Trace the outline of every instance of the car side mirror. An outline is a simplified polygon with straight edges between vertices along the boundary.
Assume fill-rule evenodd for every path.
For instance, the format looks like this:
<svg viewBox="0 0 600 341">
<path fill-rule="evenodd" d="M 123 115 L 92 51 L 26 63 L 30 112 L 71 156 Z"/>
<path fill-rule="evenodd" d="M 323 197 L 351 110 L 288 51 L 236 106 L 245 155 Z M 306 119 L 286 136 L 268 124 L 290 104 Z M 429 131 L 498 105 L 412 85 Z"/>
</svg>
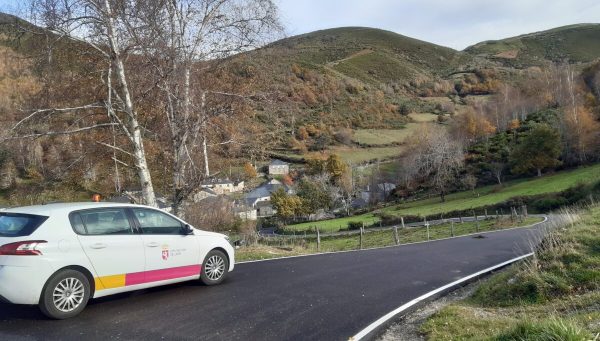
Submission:
<svg viewBox="0 0 600 341">
<path fill-rule="evenodd" d="M 183 235 L 192 235 L 194 232 L 190 225 L 188 224 L 184 224 L 186 225 L 182 226 L 182 230 L 181 230 Z"/>
</svg>

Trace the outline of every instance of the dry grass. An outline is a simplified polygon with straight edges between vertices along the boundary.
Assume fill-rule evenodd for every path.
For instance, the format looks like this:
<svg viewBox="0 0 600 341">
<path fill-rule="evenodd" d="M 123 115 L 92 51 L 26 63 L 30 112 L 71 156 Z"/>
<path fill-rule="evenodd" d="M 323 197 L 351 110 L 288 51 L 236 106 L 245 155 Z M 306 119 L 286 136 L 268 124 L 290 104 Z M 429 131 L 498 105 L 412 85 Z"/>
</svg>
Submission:
<svg viewBox="0 0 600 341">
<path fill-rule="evenodd" d="M 419 123 L 436 122 L 438 117 L 439 116 L 434 114 L 428 113 L 410 113 L 408 116 L 415 122 Z"/>
<path fill-rule="evenodd" d="M 444 308 L 433 316 L 422 326 L 421 331 L 431 340 L 475 339 L 480 340 L 599 340 L 600 329 L 600 206 L 579 209 L 564 209 L 552 215 L 540 236 L 531 240 L 536 255 L 492 277 L 477 288 L 472 297 Z"/>
<path fill-rule="evenodd" d="M 235 254 L 236 256 L 236 261 L 240 262 L 252 260 L 257 260 L 278 258 L 285 257 L 302 255 L 310 253 L 304 248 L 299 246 L 284 246 L 280 247 L 260 245 L 256 245 L 243 247 L 237 250 Z"/>
</svg>

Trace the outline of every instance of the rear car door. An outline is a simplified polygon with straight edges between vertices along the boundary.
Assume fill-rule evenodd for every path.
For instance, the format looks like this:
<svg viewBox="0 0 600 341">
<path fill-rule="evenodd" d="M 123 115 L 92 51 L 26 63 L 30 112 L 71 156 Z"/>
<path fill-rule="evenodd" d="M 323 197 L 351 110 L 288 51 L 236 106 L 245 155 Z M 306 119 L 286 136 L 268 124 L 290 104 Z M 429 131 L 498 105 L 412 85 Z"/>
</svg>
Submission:
<svg viewBox="0 0 600 341">
<path fill-rule="evenodd" d="M 126 209 L 122 207 L 109 207 L 71 212 L 70 217 L 71 223 L 85 252 L 98 276 L 95 280 L 96 290 L 113 289 L 138 284 L 135 280 L 144 270 L 145 266 L 144 250 L 141 236 L 134 231 L 134 227 L 129 220 Z"/>
<path fill-rule="evenodd" d="M 182 235 L 183 223 L 171 216 L 161 211 L 147 208 L 131 208 L 131 212 L 137 226 L 141 232 L 141 236 L 145 251 L 145 276 L 144 281 L 148 283 L 190 277 L 198 277 L 200 273 L 200 257 L 199 242 L 196 235 Z"/>
</svg>

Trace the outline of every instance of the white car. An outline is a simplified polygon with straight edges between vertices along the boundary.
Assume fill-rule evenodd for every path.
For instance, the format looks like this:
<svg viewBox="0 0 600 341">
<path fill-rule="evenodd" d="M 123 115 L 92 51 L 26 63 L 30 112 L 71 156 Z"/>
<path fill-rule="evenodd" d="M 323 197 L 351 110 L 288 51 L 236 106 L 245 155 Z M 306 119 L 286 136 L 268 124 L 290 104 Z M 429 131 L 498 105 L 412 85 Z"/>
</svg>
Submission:
<svg viewBox="0 0 600 341">
<path fill-rule="evenodd" d="M 185 222 L 172 215 L 151 207 L 127 204 L 107 203 L 70 203 L 41 205 L 0 210 L 0 301 L 16 304 L 39 305 L 42 312 L 50 318 L 63 319 L 75 316 L 83 310 L 90 299 L 124 292 L 191 280 L 199 280 L 208 285 L 220 284 L 234 267 L 234 250 L 225 235 L 193 229 Z"/>
</svg>

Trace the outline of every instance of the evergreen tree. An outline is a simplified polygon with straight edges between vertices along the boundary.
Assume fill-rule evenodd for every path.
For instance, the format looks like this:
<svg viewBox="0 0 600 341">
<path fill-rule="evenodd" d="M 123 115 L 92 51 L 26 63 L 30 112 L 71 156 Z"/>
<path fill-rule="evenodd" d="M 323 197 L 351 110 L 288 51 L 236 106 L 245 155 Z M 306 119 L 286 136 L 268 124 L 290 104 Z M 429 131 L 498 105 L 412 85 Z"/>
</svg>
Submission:
<svg viewBox="0 0 600 341">
<path fill-rule="evenodd" d="M 510 155 L 510 160 L 512 167 L 512 172 L 516 174 L 522 174 L 535 170 L 540 177 L 543 170 L 554 168 L 562 163 L 558 160 L 562 149 L 560 135 L 557 130 L 544 123 L 531 124 L 532 128 L 521 136 L 515 148 Z"/>
</svg>

